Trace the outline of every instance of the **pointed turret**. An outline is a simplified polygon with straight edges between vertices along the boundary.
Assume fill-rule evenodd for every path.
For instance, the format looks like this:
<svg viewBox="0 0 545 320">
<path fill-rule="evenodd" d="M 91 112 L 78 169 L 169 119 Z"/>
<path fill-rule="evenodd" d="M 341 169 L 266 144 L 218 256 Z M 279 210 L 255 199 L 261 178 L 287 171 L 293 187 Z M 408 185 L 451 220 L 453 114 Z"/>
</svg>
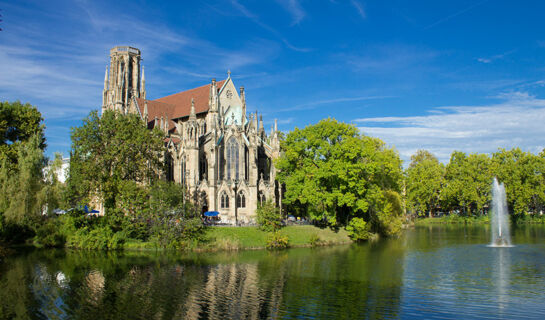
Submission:
<svg viewBox="0 0 545 320">
<path fill-rule="evenodd" d="M 142 65 L 142 70 L 141 85 L 140 96 L 142 99 L 146 99 L 145 81 L 144 67 Z"/>
<path fill-rule="evenodd" d="M 196 120 L 196 114 L 195 109 L 194 100 L 192 97 L 191 102 L 191 106 L 189 118 L 191 120 Z"/>
<path fill-rule="evenodd" d="M 210 88 L 209 99 L 209 108 L 210 112 L 216 112 L 218 111 L 217 104 L 217 85 L 216 80 L 214 77 L 211 82 Z"/>
<path fill-rule="evenodd" d="M 109 85 L 108 76 L 108 66 L 106 66 L 104 82 L 103 98 L 102 109 L 102 114 L 107 109 L 109 93 L 108 90 Z"/>
<path fill-rule="evenodd" d="M 106 66 L 104 81 L 104 91 L 107 91 L 108 89 L 108 66 Z"/>
<path fill-rule="evenodd" d="M 240 88 L 240 96 L 242 103 L 242 124 L 243 126 L 246 122 L 246 103 L 244 87 L 242 85 Z"/>
<path fill-rule="evenodd" d="M 274 119 L 274 132 L 276 133 L 278 130 L 278 123 L 277 119 Z"/>
<path fill-rule="evenodd" d="M 145 125 L 147 126 L 148 120 L 148 103 L 149 102 L 145 101 L 144 106 L 143 116 Z"/>
<path fill-rule="evenodd" d="M 264 133 L 264 128 L 262 116 L 261 114 L 259 117 L 259 131 L 260 133 Z"/>
</svg>

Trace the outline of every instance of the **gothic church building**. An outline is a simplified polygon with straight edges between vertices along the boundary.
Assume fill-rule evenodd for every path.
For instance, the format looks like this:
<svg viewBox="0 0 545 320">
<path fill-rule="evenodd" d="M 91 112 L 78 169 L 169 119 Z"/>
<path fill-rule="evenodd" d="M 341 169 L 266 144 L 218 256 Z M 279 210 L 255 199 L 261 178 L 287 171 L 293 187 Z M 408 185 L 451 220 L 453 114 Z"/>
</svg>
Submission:
<svg viewBox="0 0 545 320">
<path fill-rule="evenodd" d="M 139 49 L 125 46 L 118 46 L 110 50 L 110 68 L 105 73 L 102 112 L 112 109 L 123 114 L 134 113 L 138 114 L 149 129 L 158 128 L 164 132 L 167 151 L 164 157 L 167 168 L 166 179 L 183 184 L 192 200 L 203 211 L 218 211 L 221 222 L 230 224 L 255 222 L 255 212 L 259 203 L 269 200 L 281 206 L 281 189 L 275 179 L 276 173 L 273 160 L 279 156 L 279 139 L 276 121 L 268 136 L 265 132 L 262 117 L 255 114 L 247 113 L 244 87 L 237 90 L 229 72 L 227 79 L 219 81 L 212 79 L 210 83 L 196 88 L 152 100 L 146 98 L 144 70 L 141 66 L 141 53 Z"/>
</svg>

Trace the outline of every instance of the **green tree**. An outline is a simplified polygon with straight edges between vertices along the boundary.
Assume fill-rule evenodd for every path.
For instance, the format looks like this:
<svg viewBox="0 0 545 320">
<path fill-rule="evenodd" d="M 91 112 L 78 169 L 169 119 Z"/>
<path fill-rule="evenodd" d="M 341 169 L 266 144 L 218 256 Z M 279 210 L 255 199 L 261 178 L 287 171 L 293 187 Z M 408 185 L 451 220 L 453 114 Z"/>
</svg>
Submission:
<svg viewBox="0 0 545 320">
<path fill-rule="evenodd" d="M 493 154 L 493 160 L 498 179 L 505 185 L 507 199 L 509 207 L 516 215 L 522 216 L 530 212 L 536 212 L 542 209 L 545 202 L 545 189 L 544 185 L 545 165 L 544 151 L 539 155 L 535 155 L 529 152 L 524 152 L 517 148 L 510 150 L 501 149 L 497 152 Z"/>
<path fill-rule="evenodd" d="M 445 186 L 442 195 L 442 202 L 445 209 L 450 211 L 457 210 L 467 215 L 478 214 L 483 214 L 485 205 L 490 202 L 490 196 L 491 184 L 493 176 L 493 168 L 491 160 L 487 155 L 474 153 L 469 155 L 459 151 L 455 151 L 451 155 L 450 161 L 446 167 L 445 180 Z"/>
<path fill-rule="evenodd" d="M 39 141 L 39 149 L 44 150 L 46 146 L 45 141 L 43 119 L 37 108 L 27 103 L 22 105 L 19 101 L 11 102 L 0 102 L 0 153 L 7 157 L 6 165 L 15 166 L 18 156 L 18 146 L 27 141 L 33 136 L 37 136 Z"/>
<path fill-rule="evenodd" d="M 425 150 L 418 150 L 411 158 L 411 162 L 406 173 L 407 178 L 406 189 L 407 200 L 410 208 L 422 215 L 428 213 L 431 218 L 434 211 L 440 203 L 440 195 L 444 181 L 444 177 L 445 171 L 444 167 L 433 154 Z"/>
<path fill-rule="evenodd" d="M 257 221 L 259 225 L 261 230 L 268 231 L 276 231 L 282 227 L 282 219 L 279 208 L 275 207 L 272 201 L 268 201 L 258 206 L 256 211 L 257 217 Z"/>
<path fill-rule="evenodd" d="M 92 200 L 103 201 L 107 215 L 109 209 L 117 208 L 129 212 L 135 204 L 127 204 L 127 197 L 123 197 L 123 192 L 130 193 L 136 190 L 134 185 L 128 185 L 125 181 L 131 181 L 137 184 L 151 184 L 158 179 L 162 172 L 161 156 L 164 155 L 163 133 L 157 130 L 148 130 L 139 117 L 133 114 L 121 115 L 112 111 L 105 111 L 100 118 L 97 111 L 93 111 L 84 119 L 81 127 L 72 128 L 71 136 L 72 142 L 71 159 L 69 177 L 69 186 L 72 203 L 88 203 Z"/>
<path fill-rule="evenodd" d="M 333 119 L 325 119 L 316 124 L 290 132 L 281 144 L 283 153 L 275 165 L 279 169 L 278 180 L 286 185 L 284 203 L 306 213 L 311 219 L 325 222 L 331 225 L 344 225 L 353 217 L 361 217 L 371 224 L 371 231 L 388 234 L 398 228 L 389 229 L 390 224 L 400 225 L 399 194 L 402 175 L 401 160 L 395 150 L 387 148 L 381 140 L 360 134 L 355 126 L 338 122 Z"/>
<path fill-rule="evenodd" d="M 33 225 L 41 215 L 43 202 L 39 198 L 43 185 L 43 169 L 46 163 L 41 146 L 42 140 L 40 135 L 33 135 L 28 141 L 17 144 L 17 155 L 15 167 L 10 166 L 9 156 L 3 155 L 1 160 L 0 177 L 0 212 L 4 217 L 6 222 L 21 225 Z"/>
<path fill-rule="evenodd" d="M 65 197 L 66 189 L 65 184 L 60 181 L 58 175 L 63 169 L 62 167 L 63 163 L 61 154 L 56 153 L 53 161 L 51 161 L 44 171 L 44 177 L 42 189 L 38 196 L 39 200 L 44 206 L 44 212 L 49 215 L 52 214 L 55 209 L 60 208 L 66 208 Z"/>
</svg>

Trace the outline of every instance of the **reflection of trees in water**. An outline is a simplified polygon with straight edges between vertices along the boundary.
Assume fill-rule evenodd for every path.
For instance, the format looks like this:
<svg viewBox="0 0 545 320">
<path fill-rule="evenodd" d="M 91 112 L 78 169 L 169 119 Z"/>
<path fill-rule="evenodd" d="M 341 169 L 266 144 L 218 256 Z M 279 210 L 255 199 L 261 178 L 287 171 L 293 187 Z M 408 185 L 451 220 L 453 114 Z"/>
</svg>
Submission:
<svg viewBox="0 0 545 320">
<path fill-rule="evenodd" d="M 385 242 L 374 246 L 362 246 L 309 249 L 296 249 L 278 253 L 260 252 L 235 253 L 223 258 L 219 255 L 208 255 L 209 260 L 198 258 L 180 260 L 179 256 L 168 257 L 95 252 L 43 250 L 12 257 L 0 268 L 0 318 L 29 317 L 96 319 L 156 319 L 222 318 L 243 319 L 316 316 L 334 318 L 397 316 L 401 283 L 403 250 L 395 246 L 395 242 Z"/>
<path fill-rule="evenodd" d="M 348 319 L 393 317 L 398 316 L 403 273 L 403 256 L 404 252 L 399 241 L 385 241 L 374 245 L 367 245 L 321 249 L 312 254 L 289 259 L 288 276 L 284 291 L 282 316 L 286 316 L 290 318 L 304 318 L 309 316 L 319 318 L 344 318 Z"/>
</svg>

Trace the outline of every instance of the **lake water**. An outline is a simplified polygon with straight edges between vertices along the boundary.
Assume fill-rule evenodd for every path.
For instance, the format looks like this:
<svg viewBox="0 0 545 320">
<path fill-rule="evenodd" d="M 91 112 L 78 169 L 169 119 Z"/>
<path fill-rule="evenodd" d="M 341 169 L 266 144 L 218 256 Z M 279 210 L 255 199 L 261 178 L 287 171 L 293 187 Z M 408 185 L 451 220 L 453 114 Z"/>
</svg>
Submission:
<svg viewBox="0 0 545 320">
<path fill-rule="evenodd" d="M 484 226 L 467 227 L 451 226 L 423 227 L 406 230 L 400 238 L 359 245 L 292 249 L 279 252 L 253 251 L 189 255 L 128 252 L 118 253 L 53 250 L 28 250 L 11 256 L 0 263 L 0 318 L 157 319 L 254 319 L 258 318 L 315 319 L 407 318 L 468 319 L 545 319 L 545 225 L 513 228 L 513 248 L 488 248 L 490 233 Z"/>
</svg>

